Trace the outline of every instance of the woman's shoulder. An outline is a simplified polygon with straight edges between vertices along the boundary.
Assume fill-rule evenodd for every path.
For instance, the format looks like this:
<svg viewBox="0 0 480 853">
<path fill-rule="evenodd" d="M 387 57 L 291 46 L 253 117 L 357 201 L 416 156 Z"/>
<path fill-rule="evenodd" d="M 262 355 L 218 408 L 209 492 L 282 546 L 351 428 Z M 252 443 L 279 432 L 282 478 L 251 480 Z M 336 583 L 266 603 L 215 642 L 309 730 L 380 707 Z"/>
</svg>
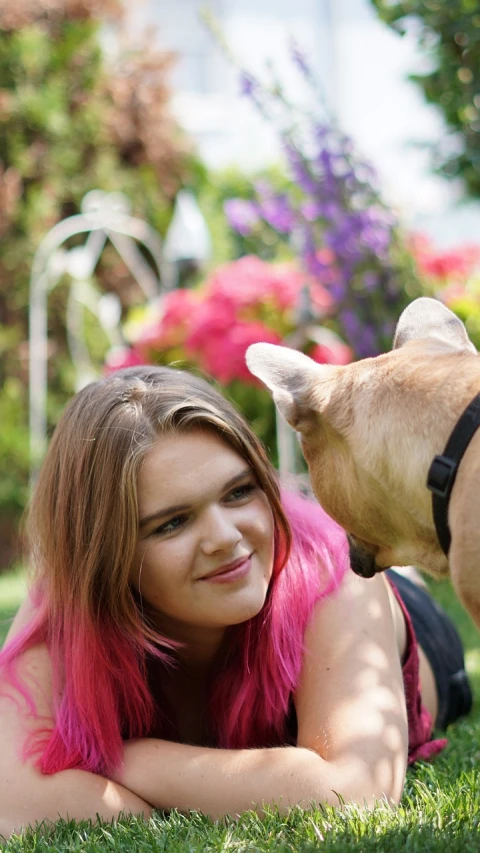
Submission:
<svg viewBox="0 0 480 853">
<path fill-rule="evenodd" d="M 25 638 L 36 617 L 36 606 L 31 595 L 28 595 L 22 604 L 11 625 L 0 657 L 0 661 L 8 670 L 9 678 L 2 678 L 2 687 L 0 693 L 0 718 L 5 707 L 4 702 L 17 704 L 20 711 L 26 714 L 41 717 L 44 724 L 52 717 L 52 666 L 50 654 L 46 642 L 25 642 Z"/>
<path fill-rule="evenodd" d="M 14 703 L 21 717 L 26 720 L 33 715 L 42 720 L 42 726 L 53 717 L 52 682 L 52 669 L 50 655 L 46 644 L 40 644 L 21 652 L 15 660 L 14 665 L 14 677 L 7 680 L 3 678 L 0 693 L 0 722 L 2 718 L 2 709 Z"/>
</svg>

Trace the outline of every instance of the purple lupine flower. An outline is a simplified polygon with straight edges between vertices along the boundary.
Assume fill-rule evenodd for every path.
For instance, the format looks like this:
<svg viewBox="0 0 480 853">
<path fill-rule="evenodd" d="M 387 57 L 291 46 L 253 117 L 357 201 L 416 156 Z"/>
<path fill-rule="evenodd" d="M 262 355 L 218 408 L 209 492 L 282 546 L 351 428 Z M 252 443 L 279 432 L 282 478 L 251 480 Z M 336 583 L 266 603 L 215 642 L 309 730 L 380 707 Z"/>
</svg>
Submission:
<svg viewBox="0 0 480 853">
<path fill-rule="evenodd" d="M 289 141 L 284 144 L 284 151 L 293 177 L 301 189 L 308 194 L 315 194 L 318 188 L 316 178 L 311 172 L 303 155 Z"/>
<path fill-rule="evenodd" d="M 339 278 L 331 283 L 329 287 L 329 292 L 337 304 L 341 304 L 344 300 L 347 294 L 347 287 L 345 283 Z"/>
<path fill-rule="evenodd" d="M 341 312 L 339 316 L 343 326 L 349 336 L 354 336 L 361 330 L 361 326 L 359 318 L 356 312 L 354 312 L 350 309 L 346 309 Z"/>
<path fill-rule="evenodd" d="M 363 274 L 362 279 L 363 286 L 364 290 L 368 293 L 374 292 L 380 285 L 380 281 L 378 276 L 376 272 L 372 271 L 368 271 Z"/>
<path fill-rule="evenodd" d="M 355 147 L 353 141 L 349 135 L 343 134 L 339 134 L 338 139 L 339 148 L 345 155 L 350 156 L 354 154 Z"/>
<path fill-rule="evenodd" d="M 397 278 L 394 274 L 390 273 L 390 274 L 386 276 L 386 280 L 383 289 L 383 293 L 385 298 L 389 303 L 393 305 L 398 299 L 401 289 L 400 284 Z"/>
<path fill-rule="evenodd" d="M 300 206 L 300 211 L 303 217 L 309 222 L 314 222 L 320 218 L 323 214 L 323 206 L 318 201 L 314 200 L 309 200 Z"/>
<path fill-rule="evenodd" d="M 314 141 L 322 142 L 330 136 L 332 132 L 332 130 L 329 124 L 324 122 L 319 122 L 313 124 L 312 131 L 312 137 Z"/>
<path fill-rule="evenodd" d="M 286 192 L 279 192 L 263 183 L 256 187 L 257 201 L 255 216 L 269 223 L 297 251 L 310 275 L 327 290 L 334 303 L 328 310 L 359 356 L 377 354 L 385 345 L 389 346 L 391 327 L 409 300 L 403 288 L 401 240 L 395 217 L 381 199 L 376 170 L 359 156 L 352 140 L 335 122 L 319 114 L 315 115 L 291 106 L 278 85 L 264 86 L 250 74 L 243 72 L 241 89 L 250 96 L 263 115 L 276 122 L 292 183 Z M 296 45 L 292 43 L 291 50 L 293 60 L 318 96 L 318 88 L 308 61 Z M 249 207 L 246 221 L 239 228 L 249 228 L 254 213 Z M 409 284 L 412 275 L 408 266 Z"/>
<path fill-rule="evenodd" d="M 380 260 L 386 260 L 388 257 L 388 252 L 390 245 L 390 239 L 388 235 L 378 229 L 371 228 L 363 231 L 361 237 L 361 242 L 366 248 L 371 250 L 374 255 Z"/>
<path fill-rule="evenodd" d="M 378 339 L 376 331 L 371 327 L 367 325 L 363 325 L 360 335 L 356 336 L 355 348 L 360 358 L 366 358 L 374 356 L 378 353 Z"/>
<path fill-rule="evenodd" d="M 250 96 L 256 93 L 258 89 L 258 84 L 256 79 L 248 72 L 242 70 L 240 77 L 240 91 L 241 95 Z"/>
<path fill-rule="evenodd" d="M 231 228 L 240 234 L 245 237 L 250 235 L 260 220 L 258 205 L 254 202 L 237 198 L 233 198 L 225 201 L 223 208 L 228 221 Z"/>
<path fill-rule="evenodd" d="M 396 326 L 396 322 L 392 319 L 382 323 L 381 330 L 383 335 L 388 339 L 393 339 L 394 334 Z"/>
<path fill-rule="evenodd" d="M 293 39 L 290 40 L 290 52 L 293 60 L 303 75 L 305 77 L 309 80 L 313 79 L 312 72 L 305 55 L 301 50 L 297 42 Z"/>
<path fill-rule="evenodd" d="M 319 152 L 316 161 L 325 174 L 333 174 L 332 170 L 333 162 L 333 158 L 331 153 L 326 147 L 322 147 Z"/>
<path fill-rule="evenodd" d="M 325 274 L 330 268 L 330 263 L 326 262 L 316 250 L 312 250 L 312 251 L 304 253 L 304 261 L 308 271 L 310 272 L 312 276 L 321 282 L 325 279 Z"/>
<path fill-rule="evenodd" d="M 351 222 L 348 218 L 345 218 L 340 228 L 329 230 L 325 233 L 325 240 L 326 244 L 334 253 L 338 257 L 344 259 L 348 259 L 350 263 L 357 263 L 361 261 L 363 254 Z"/>
<path fill-rule="evenodd" d="M 289 200 L 286 194 L 274 194 L 276 195 L 267 196 L 260 200 L 259 207 L 259 213 L 274 229 L 280 233 L 288 234 L 291 233 L 295 219 L 295 215 L 291 208 Z"/>
<path fill-rule="evenodd" d="M 319 207 L 322 217 L 330 223 L 337 223 L 341 219 L 343 212 L 340 202 L 334 201 L 326 201 L 320 204 Z"/>
</svg>

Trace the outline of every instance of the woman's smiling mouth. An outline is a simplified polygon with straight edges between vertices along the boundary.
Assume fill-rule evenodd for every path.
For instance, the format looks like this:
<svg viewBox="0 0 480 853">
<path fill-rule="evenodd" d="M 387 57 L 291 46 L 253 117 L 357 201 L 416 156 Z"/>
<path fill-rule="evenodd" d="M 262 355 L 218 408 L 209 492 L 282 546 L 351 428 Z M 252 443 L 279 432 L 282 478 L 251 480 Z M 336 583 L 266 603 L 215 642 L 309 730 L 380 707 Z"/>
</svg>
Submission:
<svg viewBox="0 0 480 853">
<path fill-rule="evenodd" d="M 229 583 L 241 579 L 247 575 L 251 567 L 251 560 L 252 554 L 233 561 L 226 565 L 220 567 L 209 574 L 198 579 L 201 581 L 207 581 L 215 583 Z"/>
</svg>

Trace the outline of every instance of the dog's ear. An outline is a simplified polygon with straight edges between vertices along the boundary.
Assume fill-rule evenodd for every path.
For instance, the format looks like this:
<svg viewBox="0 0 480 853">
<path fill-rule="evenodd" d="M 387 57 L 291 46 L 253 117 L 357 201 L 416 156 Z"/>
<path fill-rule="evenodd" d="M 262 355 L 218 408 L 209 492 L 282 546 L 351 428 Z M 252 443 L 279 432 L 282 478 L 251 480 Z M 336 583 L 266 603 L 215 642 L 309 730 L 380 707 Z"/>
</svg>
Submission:
<svg viewBox="0 0 480 853">
<path fill-rule="evenodd" d="M 246 354 L 247 365 L 251 373 L 258 377 L 269 389 L 279 410 L 291 426 L 298 431 L 320 411 L 322 402 L 326 402 L 328 394 L 328 379 L 340 369 L 331 365 L 320 365 L 302 353 L 286 347 L 263 343 L 250 345 Z"/>
<path fill-rule="evenodd" d="M 466 329 L 462 321 L 440 301 L 426 297 L 422 297 L 413 301 L 401 314 L 396 329 L 393 344 L 393 349 L 399 348 L 409 341 L 417 339 L 435 338 L 458 350 L 473 352 L 477 352 L 473 344 L 468 337 Z"/>
</svg>

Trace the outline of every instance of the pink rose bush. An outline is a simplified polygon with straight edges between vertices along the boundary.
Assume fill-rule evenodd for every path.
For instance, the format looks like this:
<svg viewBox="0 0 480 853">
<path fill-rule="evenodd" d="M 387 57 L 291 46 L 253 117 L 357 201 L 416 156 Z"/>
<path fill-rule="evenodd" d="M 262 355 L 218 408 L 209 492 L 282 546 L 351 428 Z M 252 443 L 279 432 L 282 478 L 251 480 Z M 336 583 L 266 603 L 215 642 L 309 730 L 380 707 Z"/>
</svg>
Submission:
<svg viewBox="0 0 480 853">
<path fill-rule="evenodd" d="M 480 245 L 468 244 L 447 250 L 439 250 L 424 236 L 415 235 L 412 241 L 412 250 L 420 272 L 425 280 L 427 292 L 442 300 L 448 307 L 464 321 L 470 336 L 476 347 L 480 350 Z"/>
<path fill-rule="evenodd" d="M 415 235 L 411 242 L 413 253 L 416 259 L 419 269 L 423 276 L 431 279 L 438 284 L 443 283 L 447 284 L 455 282 L 464 283 L 471 277 L 472 273 L 480 268 L 480 246 L 475 244 L 468 244 L 445 250 L 438 250 L 425 235 Z"/>
<path fill-rule="evenodd" d="M 249 372 L 245 363 L 245 352 L 249 345 L 259 341 L 280 344 L 296 329 L 296 311 L 304 288 L 308 285 L 312 310 L 320 317 L 327 317 L 333 301 L 324 286 L 317 281 L 309 281 L 304 272 L 291 263 L 273 264 L 265 262 L 255 256 L 246 256 L 217 269 L 200 288 L 193 290 L 174 290 L 164 295 L 153 309 L 147 309 L 143 317 L 130 327 L 131 347 L 111 351 L 105 363 L 108 371 L 143 363 L 164 363 L 180 362 L 188 366 L 196 366 L 224 385 L 237 381 L 254 386 L 259 383 Z M 306 341 L 305 350 L 318 362 L 342 364 L 351 360 L 351 350 L 334 334 L 330 332 L 327 345 Z"/>
<path fill-rule="evenodd" d="M 323 363 L 345 364 L 351 360 L 353 353 L 332 329 L 335 305 L 327 289 L 328 281 L 313 280 L 294 263 L 267 263 L 255 256 L 246 256 L 217 269 L 201 286 L 193 290 L 174 290 L 163 295 L 155 306 L 143 309 L 127 322 L 125 332 L 130 346 L 112 350 L 108 355 L 105 367 L 108 372 L 144 363 L 175 364 L 181 367 L 199 369 L 222 384 L 267 446 L 273 460 L 277 462 L 275 411 L 270 395 L 246 367 L 245 352 L 250 344 L 260 342 L 288 345 L 292 333 L 292 347 L 301 348 L 317 361 Z M 306 289 L 310 308 L 320 326 L 308 323 L 298 334 L 297 311 L 305 301 Z M 321 259 L 329 276 L 334 274 L 334 266 L 324 252 Z"/>
</svg>

